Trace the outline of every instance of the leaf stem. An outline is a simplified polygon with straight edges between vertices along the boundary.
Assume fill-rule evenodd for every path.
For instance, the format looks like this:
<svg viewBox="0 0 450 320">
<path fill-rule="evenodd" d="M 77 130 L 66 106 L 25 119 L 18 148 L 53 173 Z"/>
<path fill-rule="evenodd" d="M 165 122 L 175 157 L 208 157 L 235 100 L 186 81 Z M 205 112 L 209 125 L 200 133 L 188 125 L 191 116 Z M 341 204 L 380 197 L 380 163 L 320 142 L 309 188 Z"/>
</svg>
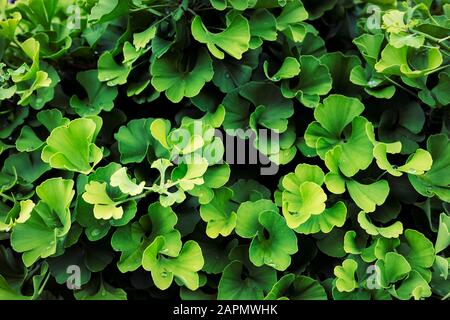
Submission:
<svg viewBox="0 0 450 320">
<path fill-rule="evenodd" d="M 42 264 L 43 263 L 40 263 L 38 264 L 32 269 L 28 273 L 26 277 L 24 282 L 25 282 L 32 278 L 39 269 L 41 268 Z"/>
<path fill-rule="evenodd" d="M 416 94 L 412 91 L 402 85 L 389 77 L 385 75 L 384 74 L 384 78 L 393 84 L 397 86 L 403 90 L 416 98 L 418 98 Z"/>
</svg>

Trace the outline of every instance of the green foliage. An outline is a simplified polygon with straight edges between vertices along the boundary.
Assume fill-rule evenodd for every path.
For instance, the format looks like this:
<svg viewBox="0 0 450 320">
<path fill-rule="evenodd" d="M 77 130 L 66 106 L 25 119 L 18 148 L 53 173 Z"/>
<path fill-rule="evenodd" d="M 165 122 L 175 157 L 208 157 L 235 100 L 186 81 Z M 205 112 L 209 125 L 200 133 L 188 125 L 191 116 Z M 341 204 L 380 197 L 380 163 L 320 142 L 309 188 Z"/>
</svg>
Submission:
<svg viewBox="0 0 450 320">
<path fill-rule="evenodd" d="M 94 70 L 77 73 L 77 79 L 87 92 L 88 97 L 88 101 L 82 101 L 77 96 L 73 96 L 70 101 L 71 107 L 81 116 L 99 114 L 102 110 L 111 111 L 114 106 L 114 100 L 117 96 L 117 89 L 114 87 L 111 88 L 103 84 L 98 82 L 98 72 Z"/>
<path fill-rule="evenodd" d="M 124 300 L 128 298 L 250 300 L 409 300 L 449 298 L 450 208 L 450 58 L 450 8 L 448 1 L 340 0 L 47 0 L 0 1 L 0 300 L 23 300 L 72 298 L 80 300 Z M 81 288 L 68 289 L 68 266 L 79 266 Z"/>
</svg>

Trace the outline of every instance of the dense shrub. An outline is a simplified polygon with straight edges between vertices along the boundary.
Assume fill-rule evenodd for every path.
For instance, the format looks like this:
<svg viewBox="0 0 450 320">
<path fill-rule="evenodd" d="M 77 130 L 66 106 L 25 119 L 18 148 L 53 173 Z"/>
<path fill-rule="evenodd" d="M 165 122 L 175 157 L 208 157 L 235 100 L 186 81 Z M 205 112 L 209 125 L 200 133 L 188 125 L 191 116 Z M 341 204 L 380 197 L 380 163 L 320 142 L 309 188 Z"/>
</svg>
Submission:
<svg viewBox="0 0 450 320">
<path fill-rule="evenodd" d="M 444 299 L 449 296 L 450 192 L 449 94 L 450 90 L 450 5 L 447 0 L 165 0 L 0 0 L 0 299 L 147 299 L 151 298 L 214 299 Z"/>
</svg>

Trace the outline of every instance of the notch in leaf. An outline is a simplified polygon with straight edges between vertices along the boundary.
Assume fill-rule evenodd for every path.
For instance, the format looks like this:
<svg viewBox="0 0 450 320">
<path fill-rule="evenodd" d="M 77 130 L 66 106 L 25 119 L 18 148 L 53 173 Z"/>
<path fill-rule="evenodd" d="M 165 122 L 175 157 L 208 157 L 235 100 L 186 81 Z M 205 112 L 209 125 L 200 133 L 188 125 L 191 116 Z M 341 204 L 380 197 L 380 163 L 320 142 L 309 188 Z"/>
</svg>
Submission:
<svg viewBox="0 0 450 320">
<path fill-rule="evenodd" d="M 161 252 L 170 257 L 177 257 L 182 247 L 180 232 L 174 228 L 178 220 L 176 215 L 170 208 L 166 208 L 157 203 L 153 203 L 148 208 L 148 215 L 143 216 L 136 222 L 118 228 L 113 235 L 111 239 L 112 248 L 116 251 L 121 252 L 120 260 L 116 264 L 122 273 L 134 271 L 141 266 L 144 250 L 159 236 L 163 236 L 165 240 Z"/>
<path fill-rule="evenodd" d="M 160 92 L 164 91 L 167 98 L 172 102 L 177 103 L 181 101 L 183 97 L 187 97 L 191 98 L 197 96 L 207 81 L 208 82 L 212 80 L 214 73 L 211 59 L 208 53 L 202 48 L 195 58 L 189 55 L 185 57 L 179 56 L 173 53 L 166 54 L 159 59 L 155 59 L 151 65 L 151 73 L 152 77 L 151 82 L 155 89 Z"/>
<path fill-rule="evenodd" d="M 249 250 L 250 261 L 256 266 L 260 266 L 267 265 L 277 270 L 283 271 L 287 269 L 291 262 L 291 255 L 295 254 L 298 250 L 297 243 L 297 238 L 295 234 L 286 224 L 286 222 L 280 214 L 277 206 L 271 200 L 262 199 L 255 202 L 245 202 L 241 204 L 237 212 L 236 233 L 242 237 L 252 239 Z"/>
<path fill-rule="evenodd" d="M 151 272 L 152 278 L 155 284 L 159 289 L 164 290 L 169 288 L 173 281 L 174 277 L 181 283 L 191 290 L 197 290 L 200 284 L 198 272 L 203 268 L 204 260 L 200 246 L 196 242 L 191 240 L 186 242 L 183 246 L 178 256 L 174 258 L 167 257 L 164 251 L 166 244 L 165 236 L 158 236 L 151 245 L 147 247 L 143 254 L 142 265 L 144 269 Z"/>
<path fill-rule="evenodd" d="M 103 156 L 102 150 L 94 143 L 102 125 L 102 118 L 95 116 L 76 119 L 65 125 L 60 126 L 54 129 L 46 141 L 46 145 L 42 151 L 41 157 L 44 162 L 49 163 L 51 167 L 58 169 L 62 169 L 88 174 L 93 170 L 94 166 L 102 160 Z"/>
</svg>

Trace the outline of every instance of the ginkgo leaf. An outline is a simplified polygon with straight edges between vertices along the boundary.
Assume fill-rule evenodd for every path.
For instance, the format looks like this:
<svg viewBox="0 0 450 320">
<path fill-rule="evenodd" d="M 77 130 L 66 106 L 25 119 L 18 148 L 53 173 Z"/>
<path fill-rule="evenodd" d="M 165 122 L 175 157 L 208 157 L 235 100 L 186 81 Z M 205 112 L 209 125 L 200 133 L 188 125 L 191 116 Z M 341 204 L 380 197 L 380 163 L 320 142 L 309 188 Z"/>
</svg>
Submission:
<svg viewBox="0 0 450 320">
<path fill-rule="evenodd" d="M 227 188 L 222 188 L 214 191 L 214 197 L 210 203 L 200 206 L 200 214 L 202 219 L 207 222 L 206 234 L 212 238 L 217 238 L 219 234 L 225 237 L 231 234 L 235 227 L 236 223 L 237 215 L 235 211 L 237 208 L 237 204 L 231 201 L 233 194 L 232 190 Z"/>
<path fill-rule="evenodd" d="M 289 1 L 283 8 L 280 14 L 277 18 L 277 26 L 278 30 L 282 31 L 294 24 L 296 24 L 305 20 L 308 18 L 308 13 L 305 8 L 301 1 Z"/>
<path fill-rule="evenodd" d="M 249 49 L 250 35 L 250 29 L 248 20 L 241 15 L 236 15 L 229 23 L 224 31 L 216 34 L 209 32 L 204 25 L 200 16 L 196 16 L 192 21 L 191 30 L 194 39 L 201 43 L 206 44 L 210 52 L 218 59 L 224 59 L 225 55 L 224 52 L 237 59 L 241 59 L 243 53 L 244 53 Z"/>
<path fill-rule="evenodd" d="M 135 179 L 131 180 L 127 174 L 127 169 L 125 168 L 121 168 L 112 175 L 110 184 L 114 187 L 119 187 L 120 190 L 124 193 L 133 196 L 137 195 L 143 192 L 145 185 L 145 181 L 140 182 L 142 183 L 136 184 Z"/>
<path fill-rule="evenodd" d="M 86 192 L 82 196 L 86 202 L 94 205 L 94 215 L 96 219 L 102 219 L 107 220 L 112 218 L 115 219 L 120 219 L 123 214 L 123 209 L 120 205 L 118 208 L 116 204 L 107 193 L 106 188 L 107 184 L 93 181 L 85 186 Z"/>
<path fill-rule="evenodd" d="M 430 197 L 436 195 L 444 201 L 450 201 L 450 191 L 448 187 L 449 175 L 449 170 L 446 169 L 450 166 L 450 155 L 449 157 L 450 143 L 448 137 L 442 133 L 438 135 L 433 135 L 428 138 L 427 145 L 427 149 L 432 158 L 433 163 L 429 171 L 422 175 L 418 176 L 411 174 L 407 175 L 409 179 L 416 191 L 425 196 Z"/>
<path fill-rule="evenodd" d="M 352 0 L 75 0 L 0 0 L 0 300 L 37 300 L 69 298 L 80 300 L 130 300 L 143 298 L 197 300 L 433 300 L 449 299 L 450 193 L 449 105 L 450 101 L 450 9 L 449 0 Z M 173 312 L 197 315 L 184 304 Z"/>
<path fill-rule="evenodd" d="M 150 27 L 143 31 L 138 33 L 133 34 L 133 44 L 136 49 L 138 49 L 145 48 L 148 43 L 155 37 L 156 33 L 157 30 L 155 25 L 151 25 Z"/>
<path fill-rule="evenodd" d="M 380 269 L 381 273 L 381 282 L 385 287 L 389 287 L 389 285 L 398 281 L 406 277 L 410 273 L 411 269 L 410 265 L 405 258 L 401 255 L 397 253 L 393 252 L 388 252 L 383 259 L 378 260 L 376 264 L 379 269 Z"/>
<path fill-rule="evenodd" d="M 282 201 L 283 214 L 285 217 L 289 227 L 295 229 L 310 218 L 313 215 L 319 215 L 325 210 L 327 197 L 321 186 L 324 181 L 324 173 L 319 167 L 306 164 L 300 164 L 295 168 L 295 173 L 291 173 L 285 176 L 282 181 Z"/>
<path fill-rule="evenodd" d="M 220 10 L 224 10 L 228 7 L 226 6 L 229 5 L 233 8 L 237 10 L 245 10 L 245 9 L 253 7 L 256 3 L 258 1 L 254 0 L 210 0 L 211 4 L 215 9 Z"/>
<path fill-rule="evenodd" d="M 424 76 L 430 73 L 435 69 L 439 67 L 443 62 L 442 54 L 438 48 L 430 48 L 423 52 L 418 52 L 415 54 L 415 58 L 427 62 L 424 64 L 415 63 L 408 58 L 409 56 L 414 55 L 413 48 L 406 46 L 400 48 L 396 48 L 389 43 L 382 52 L 381 55 L 381 59 L 376 63 L 375 68 L 378 72 L 390 75 L 405 75 L 412 78 Z M 418 68 L 414 67 L 419 64 Z"/>
<path fill-rule="evenodd" d="M 114 250 L 122 253 L 117 265 L 121 272 L 128 272 L 133 271 L 140 267 L 142 263 L 142 259 L 144 251 L 158 236 L 164 236 L 165 242 L 162 251 L 166 256 L 177 257 L 182 247 L 180 232 L 174 228 L 178 219 L 176 215 L 170 208 L 166 208 L 157 203 L 152 203 L 148 209 L 148 215 L 145 215 L 136 222 L 118 228 L 113 235 L 111 239 L 111 244 Z"/>
<path fill-rule="evenodd" d="M 335 227 L 342 227 L 346 221 L 347 213 L 347 208 L 343 202 L 338 202 L 333 206 L 325 209 L 321 214 L 317 215 L 311 215 L 309 219 L 304 222 L 294 229 L 297 233 L 308 234 L 321 232 L 325 233 L 329 233 Z"/>
<path fill-rule="evenodd" d="M 313 56 L 304 55 L 300 57 L 300 66 L 301 70 L 297 78 L 295 78 L 289 81 L 283 81 L 281 88 L 283 95 L 288 98 L 296 97 L 303 105 L 313 108 L 319 104 L 320 96 L 325 95 L 332 89 L 332 78 L 326 65 L 322 64 L 320 60 Z"/>
<path fill-rule="evenodd" d="M 355 279 L 355 273 L 357 269 L 358 265 L 356 261 L 352 259 L 347 259 L 343 261 L 342 266 L 336 266 L 334 269 L 334 273 L 336 277 L 336 288 L 341 292 L 351 292 L 357 288 L 358 284 Z"/>
<path fill-rule="evenodd" d="M 17 202 L 8 213 L 3 221 L 0 221 L 0 231 L 9 232 L 13 228 L 14 224 L 19 223 L 23 223 L 27 221 L 30 217 L 32 211 L 36 204 L 31 200 L 25 200 L 18 203 Z"/>
<path fill-rule="evenodd" d="M 180 102 L 183 97 L 193 97 L 197 95 L 205 84 L 207 82 L 211 81 L 214 73 L 210 56 L 206 51 L 201 50 L 197 56 L 195 64 L 191 70 L 180 70 L 177 61 L 177 56 L 169 54 L 164 55 L 163 57 L 154 61 L 151 66 L 152 84 L 159 92 L 165 92 L 166 96 L 173 102 Z"/>
<path fill-rule="evenodd" d="M 278 81 L 282 79 L 287 79 L 292 78 L 296 76 L 300 73 L 300 64 L 295 58 L 291 57 L 287 57 L 283 62 L 281 66 L 277 72 L 274 75 L 270 76 L 268 75 L 269 66 L 267 61 L 264 62 L 263 66 L 265 74 L 267 78 L 273 81 Z"/>
<path fill-rule="evenodd" d="M 250 49 L 254 49 L 261 46 L 264 41 L 275 41 L 277 38 L 277 21 L 275 17 L 266 9 L 256 9 L 250 17 L 249 21 L 250 31 L 251 37 L 249 45 Z"/>
<path fill-rule="evenodd" d="M 348 180 L 346 184 L 349 193 L 352 198 L 358 206 L 366 212 L 371 212 L 375 211 L 376 206 L 382 205 L 385 201 L 389 193 L 389 186 L 386 180 L 382 180 L 378 181 L 371 184 L 362 184 L 353 180 Z"/>
<path fill-rule="evenodd" d="M 127 80 L 129 74 L 131 70 L 131 68 L 127 66 L 122 66 L 116 63 L 111 54 L 109 52 L 104 54 L 98 62 L 98 71 L 99 69 L 98 76 L 100 81 L 105 81 L 110 86 L 125 84 Z"/>
<path fill-rule="evenodd" d="M 11 244 L 14 250 L 23 253 L 22 260 L 26 266 L 30 266 L 40 258 L 46 258 L 56 253 L 57 247 L 57 243 L 64 240 L 71 227 L 71 216 L 69 208 L 75 193 L 73 189 L 74 183 L 72 180 L 65 180 L 61 178 L 53 178 L 45 181 L 37 187 L 36 191 L 40 200 L 33 208 L 28 218 L 23 217 L 25 221 L 16 224 L 11 235 Z"/>
<path fill-rule="evenodd" d="M 193 241 L 187 241 L 183 246 L 178 256 L 174 258 L 167 258 L 160 254 L 163 249 L 165 244 L 165 238 L 162 236 L 158 236 L 148 248 L 144 252 L 142 261 L 142 265 L 145 270 L 151 271 L 152 278 L 156 286 L 161 290 L 165 290 L 171 285 L 174 278 L 178 280 L 190 290 L 196 290 L 199 286 L 199 280 L 198 271 L 200 271 L 203 266 L 204 262 L 201 249 L 197 243 Z"/>
<path fill-rule="evenodd" d="M 432 165 L 432 158 L 429 152 L 425 150 L 418 148 L 414 153 L 410 155 L 405 164 L 400 166 L 395 166 L 390 164 L 387 155 L 388 153 L 393 154 L 399 153 L 401 149 L 401 143 L 399 142 L 389 146 L 383 143 L 378 143 L 374 148 L 373 153 L 378 165 L 380 169 L 387 170 L 391 175 L 396 176 L 401 176 L 403 172 L 414 175 L 423 175 L 427 171 L 431 169 Z"/>
<path fill-rule="evenodd" d="M 95 140 L 102 124 L 101 118 L 97 117 L 83 118 L 76 119 L 65 125 L 60 126 L 54 129 L 46 141 L 46 146 L 43 148 L 41 157 L 44 162 L 48 163 L 55 168 L 79 172 L 87 174 L 91 172 L 94 166 L 99 163 L 103 156 L 102 149 L 95 145 Z"/>
<path fill-rule="evenodd" d="M 255 202 L 246 202 L 240 205 L 237 214 L 236 232 L 241 236 L 245 238 L 253 238 L 249 250 L 250 261 L 257 266 L 267 265 L 281 271 L 285 270 L 291 263 L 290 256 L 298 251 L 295 233 L 286 225 L 286 222 L 278 212 L 278 208 L 271 200 L 262 199 Z"/>
</svg>

